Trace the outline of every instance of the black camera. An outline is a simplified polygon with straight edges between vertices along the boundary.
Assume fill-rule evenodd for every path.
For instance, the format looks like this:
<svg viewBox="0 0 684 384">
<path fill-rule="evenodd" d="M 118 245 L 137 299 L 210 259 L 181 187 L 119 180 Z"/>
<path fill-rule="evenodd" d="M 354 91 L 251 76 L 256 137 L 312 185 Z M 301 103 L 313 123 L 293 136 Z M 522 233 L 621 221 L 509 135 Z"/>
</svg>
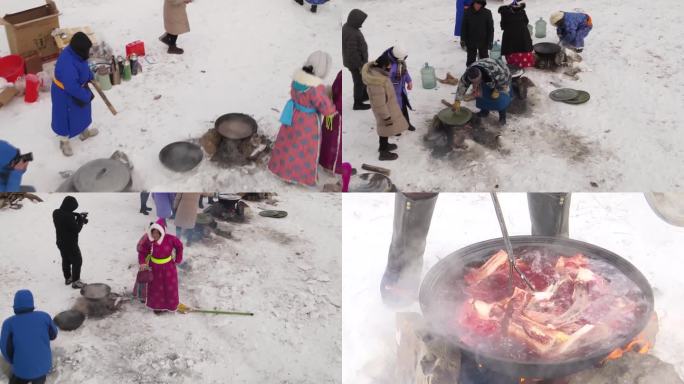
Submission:
<svg viewBox="0 0 684 384">
<path fill-rule="evenodd" d="M 86 224 L 88 224 L 88 212 L 84 212 L 80 213 L 75 213 L 77 221 L 79 221 L 85 225 Z"/>
<path fill-rule="evenodd" d="M 18 151 L 17 150 L 17 154 L 14 159 L 10 162 L 10 166 L 13 167 L 17 164 L 21 162 L 30 162 L 34 160 L 34 158 L 32 152 L 26 153 L 27 154 L 22 154 Z"/>
</svg>

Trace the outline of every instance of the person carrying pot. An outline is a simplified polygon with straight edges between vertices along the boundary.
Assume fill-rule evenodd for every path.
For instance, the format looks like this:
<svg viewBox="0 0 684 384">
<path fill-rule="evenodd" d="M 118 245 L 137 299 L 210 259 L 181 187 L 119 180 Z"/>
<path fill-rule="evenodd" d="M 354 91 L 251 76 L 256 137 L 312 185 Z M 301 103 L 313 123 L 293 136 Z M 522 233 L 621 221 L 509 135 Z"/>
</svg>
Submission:
<svg viewBox="0 0 684 384">
<path fill-rule="evenodd" d="M 175 312 L 179 303 L 178 282 L 177 265 L 183 262 L 183 244 L 178 238 L 168 233 L 164 221 L 160 219 L 155 223 L 151 224 L 147 231 L 147 236 L 137 244 L 139 267 L 141 271 L 148 269 L 152 271 L 152 279 L 147 284 L 147 297 L 145 298 L 146 306 L 158 314 L 168 311 Z"/>
<path fill-rule="evenodd" d="M 52 354 L 49 342 L 56 339 L 59 331 L 48 313 L 40 311 L 35 311 L 34 300 L 31 290 L 22 289 L 15 293 L 13 309 L 15 314 L 4 321 L 0 333 L 0 350 L 4 359 L 11 365 L 12 373 L 9 380 L 9 384 L 45 384 L 47 375 L 52 367 Z"/>
<path fill-rule="evenodd" d="M 507 65 L 500 61 L 490 58 L 486 58 L 477 61 L 472 64 L 460 78 L 456 94 L 456 100 L 454 104 L 454 109 L 460 109 L 460 103 L 465 97 L 467 90 L 472 87 L 472 96 L 475 97 L 476 105 L 480 110 L 477 115 L 483 118 L 488 116 L 491 110 L 495 110 L 499 112 L 499 121 L 502 125 L 506 124 L 506 110 L 511 101 L 510 89 L 511 83 L 511 72 Z"/>
<path fill-rule="evenodd" d="M 390 78 L 391 63 L 389 57 L 384 54 L 377 59 L 364 65 L 361 72 L 363 81 L 366 85 L 370 99 L 370 103 L 376 120 L 376 131 L 379 137 L 379 160 L 384 161 L 396 160 L 399 155 L 391 151 L 398 149 L 398 145 L 389 143 L 389 138 L 398 135 L 408 129 L 409 125 L 399 106 L 394 86 Z"/>
<path fill-rule="evenodd" d="M 35 188 L 21 185 L 22 178 L 28 167 L 29 162 L 32 160 L 32 156 L 22 155 L 20 150 L 3 140 L 0 140 L 0 192 L 35 192 Z"/>
<path fill-rule="evenodd" d="M 486 8 L 486 0 L 474 0 L 471 7 L 466 10 L 464 14 L 461 32 L 461 39 L 465 44 L 467 51 L 467 57 L 466 66 L 470 66 L 479 57 L 480 59 L 489 57 L 489 50 L 492 49 L 494 37 L 494 27 L 492 14 L 490 10 Z"/>
<path fill-rule="evenodd" d="M 392 241 L 389 248 L 387 265 L 382 277 L 380 290 L 383 301 L 389 306 L 403 306 L 411 304 L 417 297 L 422 273 L 423 257 L 426 245 L 426 241 L 434 210 L 439 193 L 396 193 L 395 202 Z M 527 197 L 531 224 L 531 232 L 533 236 L 569 237 L 569 212 L 571 200 L 571 193 L 528 193 Z"/>
<path fill-rule="evenodd" d="M 584 47 L 584 41 L 593 27 L 592 18 L 587 14 L 583 13 L 558 11 L 553 13 L 550 18 L 550 23 L 556 27 L 557 33 L 560 40 L 560 44 L 574 50 L 579 53 L 583 51 Z"/>
<path fill-rule="evenodd" d="M 51 88 L 52 112 L 52 130 L 60 137 L 60 148 L 64 156 L 70 157 L 74 154 L 69 140 L 77 136 L 83 141 L 97 135 L 99 131 L 95 128 L 89 128 L 92 122 L 92 112 L 91 105 L 94 95 L 88 86 L 89 82 L 95 78 L 89 67 L 88 62 L 89 54 L 92 43 L 86 34 L 78 31 L 72 38 L 69 45 L 62 51 L 56 62 L 53 82 Z"/>
</svg>

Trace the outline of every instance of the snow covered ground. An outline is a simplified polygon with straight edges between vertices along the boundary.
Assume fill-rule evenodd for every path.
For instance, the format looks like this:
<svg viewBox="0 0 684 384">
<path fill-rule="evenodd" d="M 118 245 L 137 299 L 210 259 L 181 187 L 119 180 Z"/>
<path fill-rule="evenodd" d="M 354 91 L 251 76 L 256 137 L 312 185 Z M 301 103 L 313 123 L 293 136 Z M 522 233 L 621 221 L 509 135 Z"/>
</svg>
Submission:
<svg viewBox="0 0 684 384">
<path fill-rule="evenodd" d="M 343 384 L 394 383 L 391 376 L 395 360 L 396 328 L 393 311 L 382 304 L 379 291 L 380 282 L 387 260 L 387 253 L 391 238 L 394 201 L 392 194 L 345 194 L 343 198 Z M 684 377 L 684 333 L 680 330 L 684 319 L 684 279 L 680 276 L 684 265 L 681 251 L 684 246 L 684 228 L 671 226 L 658 218 L 650 208 L 642 194 L 572 194 L 570 233 L 572 238 L 592 243 L 617 253 L 635 265 L 648 279 L 654 290 L 656 311 L 660 319 L 660 329 L 653 353 L 665 361 L 675 365 L 680 376 Z M 440 194 L 428 237 L 423 272 L 427 272 L 439 259 L 464 246 L 491 238 L 501 237 L 494 209 L 488 194 Z M 522 235 L 531 233 L 526 194 L 503 194 L 499 197 L 510 235 Z M 419 305 L 415 304 L 406 311 L 420 311 Z"/>
<path fill-rule="evenodd" d="M 580 81 L 575 81 L 564 75 L 532 69 L 525 73 L 538 87 L 530 89 L 531 116 L 511 116 L 501 138 L 506 151 L 496 153 L 471 142 L 470 151 L 445 160 L 434 160 L 421 143 L 427 124 L 442 107 L 440 99 L 452 100 L 456 87 L 438 84 L 437 89 L 424 90 L 420 82 L 420 69 L 426 62 L 435 67 L 438 77 L 443 78 L 448 71 L 458 77 L 464 72 L 466 55 L 454 40 L 455 0 L 345 0 L 342 10 L 345 16 L 351 8 L 360 8 L 369 15 L 362 30 L 369 44 L 369 59 L 373 60 L 387 48 L 398 43 L 408 51 L 409 69 L 414 80 L 414 90 L 408 94 L 415 110 L 410 116 L 418 131 L 405 133 L 397 139 L 399 160 L 381 163 L 392 170 L 392 179 L 402 191 L 438 190 L 443 191 L 488 191 L 496 186 L 505 191 L 575 190 L 628 191 L 681 189 L 681 164 L 684 159 L 684 137 L 680 130 L 684 122 L 679 106 L 684 102 L 684 75 L 676 52 L 682 50 L 680 15 L 684 14 L 684 3 L 677 0 L 662 0 L 646 3 L 636 0 L 626 0 L 621 2 L 560 0 L 556 1 L 527 0 L 527 13 L 532 24 L 542 16 L 547 22 L 552 11 L 582 8 L 593 17 L 594 27 L 588 38 L 583 56 L 585 64 L 591 71 L 579 73 Z M 377 136 L 371 111 L 352 111 L 351 75 L 345 70 L 344 138 L 346 159 L 358 168 L 362 162 L 377 164 Z M 546 95 L 555 88 L 550 82 L 591 92 L 591 100 L 585 105 L 568 105 L 551 101 Z M 496 40 L 501 38 L 497 8 L 503 2 L 491 0 L 487 3 L 494 16 Z M 547 37 L 533 42 L 555 41 L 555 30 L 547 27 Z M 486 121 L 497 128 L 496 113 Z M 477 112 L 473 101 L 465 105 Z"/>
<path fill-rule="evenodd" d="M 221 169 L 205 159 L 196 169 L 187 174 L 172 173 L 158 161 L 158 153 L 166 145 L 174 141 L 198 138 L 213 126 L 213 120 L 226 113 L 240 112 L 252 115 L 259 123 L 259 132 L 275 138 L 279 128 L 279 112 L 289 97 L 291 76 L 314 50 L 325 50 L 333 56 L 333 67 L 326 82 L 331 83 L 342 64 L 340 38 L 341 30 L 339 6 L 334 2 L 320 6 L 316 15 L 292 1 L 268 0 L 260 2 L 198 0 L 187 6 L 192 32 L 180 36 L 178 44 L 187 51 L 181 56 L 166 55 L 165 47 L 156 39 L 163 33 L 162 2 L 127 0 L 108 2 L 93 0 L 58 1 L 61 27 L 91 26 L 101 40 L 108 42 L 118 54 L 123 54 L 125 43 L 143 39 L 147 52 L 157 58 L 158 64 L 144 66 L 144 72 L 128 83 L 113 88 L 107 95 L 120 113 L 113 117 L 100 99 L 93 101 L 94 126 L 100 129 L 100 136 L 84 143 L 77 139 L 72 146 L 76 155 L 70 158 L 62 157 L 57 140 L 50 127 L 51 105 L 49 93 L 41 93 L 39 103 L 25 105 L 20 98 L 0 110 L 0 137 L 27 151 L 33 151 L 36 159 L 24 177 L 24 184 L 32 184 L 40 191 L 55 191 L 61 183 L 60 171 L 75 170 L 88 161 L 109 156 L 117 149 L 126 152 L 135 166 L 133 189 L 190 191 L 203 190 L 227 190 L 266 191 L 303 188 L 288 186 L 263 167 Z M 43 4 L 42 0 L 1 0 L 0 16 Z M 9 53 L 4 28 L 0 28 L 0 57 Z M 321 172 L 321 185 L 335 179 Z"/>
<path fill-rule="evenodd" d="M 140 303 L 126 303 L 122 311 L 102 320 L 88 319 L 79 330 L 61 333 L 53 344 L 54 368 L 47 383 L 102 383 L 141 384 L 174 383 L 340 383 L 341 357 L 341 247 L 340 243 L 341 199 L 338 194 L 297 194 L 277 195 L 277 208 L 290 212 L 286 219 L 269 219 L 256 215 L 260 208 L 274 209 L 265 203 L 250 203 L 250 221 L 244 224 L 225 224 L 235 239 L 229 240 L 219 237 L 186 248 L 185 259 L 189 269 L 179 271 L 181 302 L 197 308 L 252 311 L 255 317 L 169 314 L 157 316 Z M 27 203 L 18 211 L 4 210 L 0 212 L 0 227 L 2 231 L 0 267 L 0 320 L 12 315 L 11 303 L 16 290 L 26 288 L 33 290 L 37 308 L 53 315 L 70 308 L 79 294 L 63 284 L 51 213 L 60 205 L 64 194 L 40 194 L 47 201 L 36 204 Z M 154 213 L 147 217 L 139 214 L 138 194 L 76 194 L 80 204 L 79 211 L 89 211 L 90 222 L 81 233 L 80 242 L 84 260 L 83 281 L 108 283 L 116 293 L 130 292 L 135 278 L 137 261 L 135 246 Z M 0 370 L 0 381 L 8 380 Z"/>
</svg>

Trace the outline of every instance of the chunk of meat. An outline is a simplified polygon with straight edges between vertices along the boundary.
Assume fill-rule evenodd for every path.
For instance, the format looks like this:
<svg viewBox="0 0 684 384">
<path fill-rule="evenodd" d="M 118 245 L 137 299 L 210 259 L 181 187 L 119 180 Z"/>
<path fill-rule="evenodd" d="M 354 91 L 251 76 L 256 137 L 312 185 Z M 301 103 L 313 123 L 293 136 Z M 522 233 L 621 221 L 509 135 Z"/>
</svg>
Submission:
<svg viewBox="0 0 684 384">
<path fill-rule="evenodd" d="M 501 268 L 507 266 L 508 256 L 506 252 L 501 250 L 492 256 L 480 267 L 471 271 L 465 275 L 465 279 L 466 283 L 470 285 L 475 284 L 480 281 L 488 277 L 494 273 Z"/>
</svg>

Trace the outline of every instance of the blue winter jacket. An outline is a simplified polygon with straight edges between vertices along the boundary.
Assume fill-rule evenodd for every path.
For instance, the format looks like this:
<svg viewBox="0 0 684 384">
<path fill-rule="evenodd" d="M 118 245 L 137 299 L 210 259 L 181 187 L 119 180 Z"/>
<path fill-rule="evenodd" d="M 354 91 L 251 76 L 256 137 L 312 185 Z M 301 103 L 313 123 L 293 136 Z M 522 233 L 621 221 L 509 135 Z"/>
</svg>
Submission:
<svg viewBox="0 0 684 384">
<path fill-rule="evenodd" d="M 25 171 L 14 170 L 9 164 L 19 153 L 18 149 L 13 146 L 6 141 L 0 140 L 0 192 L 19 192 L 22 177 Z"/>
<path fill-rule="evenodd" d="M 329 1 L 330 0 L 306 0 L 307 3 L 314 5 L 320 5 L 325 3 Z"/>
<path fill-rule="evenodd" d="M 93 93 L 84 86 L 94 78 L 87 61 L 79 56 L 68 45 L 60 55 L 55 66 L 55 79 L 64 85 L 63 90 L 54 81 L 51 88 L 52 104 L 52 129 L 58 135 L 62 136 L 75 137 L 85 130 L 92 122 L 91 102 Z"/>
<path fill-rule="evenodd" d="M 13 373 L 16 377 L 26 380 L 39 378 L 48 374 L 52 365 L 52 356 L 50 346 L 50 341 L 56 339 L 58 331 L 50 316 L 46 312 L 34 311 L 33 294 L 28 290 L 20 290 L 15 293 L 14 304 L 15 315 L 7 319 L 3 323 L 0 335 L 0 349 L 5 360 L 11 364 Z"/>
<path fill-rule="evenodd" d="M 589 16 L 583 13 L 569 12 L 564 12 L 562 21 L 557 28 L 557 34 L 562 42 L 575 46 L 583 46 L 584 39 L 592 28 L 588 23 Z"/>
<path fill-rule="evenodd" d="M 474 0 L 456 0 L 456 10 L 455 25 L 454 36 L 461 36 L 462 23 L 464 12 L 464 8 L 467 6 L 471 6 Z"/>
</svg>

